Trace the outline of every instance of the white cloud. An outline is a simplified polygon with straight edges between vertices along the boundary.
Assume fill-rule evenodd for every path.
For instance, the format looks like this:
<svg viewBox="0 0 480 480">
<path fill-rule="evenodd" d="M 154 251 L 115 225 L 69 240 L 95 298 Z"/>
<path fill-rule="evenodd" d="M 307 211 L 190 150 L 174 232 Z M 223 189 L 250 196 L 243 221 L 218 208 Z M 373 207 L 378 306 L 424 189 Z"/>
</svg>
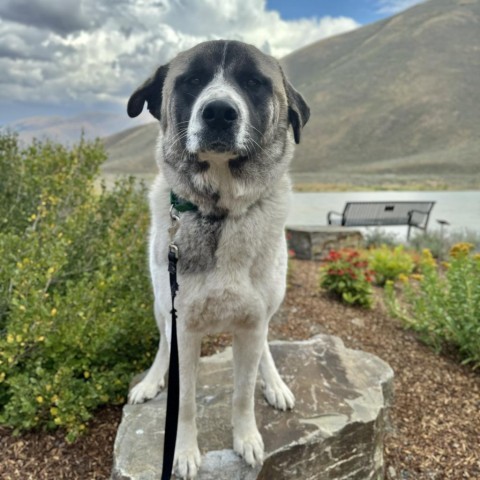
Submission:
<svg viewBox="0 0 480 480">
<path fill-rule="evenodd" d="M 178 52 L 205 40 L 223 38 L 242 40 L 255 45 L 278 58 L 316 40 L 356 28 L 358 24 L 349 17 L 326 17 L 285 21 L 277 12 L 267 10 L 265 0 L 71 0 L 62 3 L 57 0 L 9 0 L 0 7 L 0 100 L 61 103 L 78 102 L 94 105 L 96 101 L 124 102 L 126 96 L 158 65 L 166 62 Z"/>
<path fill-rule="evenodd" d="M 378 7 L 377 12 L 385 14 L 395 14 L 413 6 L 420 3 L 422 3 L 426 0 L 377 0 Z"/>
</svg>

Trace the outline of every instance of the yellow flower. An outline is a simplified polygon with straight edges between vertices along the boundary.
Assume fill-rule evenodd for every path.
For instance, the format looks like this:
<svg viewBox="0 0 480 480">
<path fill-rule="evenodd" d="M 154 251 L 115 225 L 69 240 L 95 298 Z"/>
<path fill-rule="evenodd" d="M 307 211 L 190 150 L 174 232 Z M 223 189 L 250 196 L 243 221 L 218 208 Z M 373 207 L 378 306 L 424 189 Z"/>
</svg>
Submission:
<svg viewBox="0 0 480 480">
<path fill-rule="evenodd" d="M 39 404 L 42 404 L 44 400 L 42 396 L 38 396 L 37 395 L 36 400 Z"/>
<path fill-rule="evenodd" d="M 476 255 L 475 253 L 473 257 L 476 261 L 480 261 L 480 253 L 476 253 Z"/>
<path fill-rule="evenodd" d="M 51 398 L 51 402 L 55 404 L 57 404 L 59 400 L 59 397 L 57 395 L 53 395 Z"/>
<path fill-rule="evenodd" d="M 474 247 L 475 246 L 471 243 L 465 242 L 462 242 L 455 244 L 451 247 L 450 251 L 450 255 L 454 258 L 463 257 L 463 256 L 467 256 Z"/>
<path fill-rule="evenodd" d="M 444 268 L 448 269 L 450 267 L 450 263 L 445 261 L 444 260 L 441 264 Z"/>
<path fill-rule="evenodd" d="M 57 416 L 58 412 L 58 408 L 54 407 L 52 407 L 51 409 L 50 407 L 50 412 L 52 416 Z"/>
<path fill-rule="evenodd" d="M 90 372 L 88 371 L 84 371 L 84 376 L 87 380 L 90 376 Z"/>
<path fill-rule="evenodd" d="M 408 276 L 402 273 L 400 273 L 397 278 L 398 278 L 399 281 L 405 284 L 408 283 L 409 279 Z"/>
<path fill-rule="evenodd" d="M 18 334 L 17 336 L 16 334 L 16 339 L 17 343 L 21 343 L 22 341 L 22 336 Z"/>
<path fill-rule="evenodd" d="M 19 308 L 19 310 L 23 312 L 26 311 L 26 307 L 24 305 L 20 305 Z"/>
<path fill-rule="evenodd" d="M 2 383 L 4 381 L 5 377 L 5 373 L 3 372 L 1 372 L 0 375 L 0 383 Z"/>
<path fill-rule="evenodd" d="M 62 424 L 62 420 L 61 417 L 57 417 L 54 419 L 54 423 L 57 425 L 61 425 Z"/>
<path fill-rule="evenodd" d="M 56 308 L 52 308 L 51 313 L 50 311 L 51 315 L 52 316 L 56 316 L 57 312 L 57 309 Z"/>
<path fill-rule="evenodd" d="M 38 342 L 43 342 L 45 339 L 45 337 L 43 336 L 39 336 L 37 339 Z"/>
<path fill-rule="evenodd" d="M 7 343 L 11 344 L 12 343 L 14 342 L 14 338 L 12 334 L 8 334 L 7 337 Z"/>
<path fill-rule="evenodd" d="M 50 267 L 47 271 L 47 273 L 51 275 L 52 274 L 55 272 L 55 268 L 54 267 Z"/>
<path fill-rule="evenodd" d="M 436 262 L 431 251 L 427 248 L 426 248 L 422 250 L 422 257 L 420 263 L 421 265 L 426 266 L 436 266 Z"/>
<path fill-rule="evenodd" d="M 410 278 L 414 279 L 415 280 L 419 281 L 423 280 L 424 276 L 420 274 L 411 274 Z"/>
</svg>

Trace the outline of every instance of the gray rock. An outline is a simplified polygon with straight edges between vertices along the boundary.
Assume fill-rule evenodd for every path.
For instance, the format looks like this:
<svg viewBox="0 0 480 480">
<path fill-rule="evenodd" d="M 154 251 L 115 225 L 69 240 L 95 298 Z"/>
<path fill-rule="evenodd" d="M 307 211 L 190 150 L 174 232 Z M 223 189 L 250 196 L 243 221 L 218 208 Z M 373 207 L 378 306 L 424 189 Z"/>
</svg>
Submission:
<svg viewBox="0 0 480 480">
<path fill-rule="evenodd" d="M 310 260 L 321 261 L 325 259 L 331 249 L 337 250 L 343 248 L 360 248 L 364 246 L 364 239 L 360 230 L 347 227 L 335 226 L 296 226 L 294 227 L 287 227 L 287 234 L 289 249 L 294 251 L 295 257 L 304 260 Z"/>
<path fill-rule="evenodd" d="M 264 465 L 253 470 L 232 450 L 231 411 L 232 380 L 231 349 L 211 357 L 202 358 L 199 375 L 197 399 L 199 444 L 203 457 L 198 480 L 280 480 L 284 479 L 319 480 L 364 480 L 384 478 L 383 443 L 388 410 L 392 397 L 393 371 L 384 361 L 368 353 L 347 349 L 338 337 L 319 335 L 306 342 L 271 342 L 271 350 L 280 372 L 297 398 L 294 411 L 279 412 L 271 408 L 264 399 L 259 384 L 256 393 L 256 412 L 257 422 L 264 439 L 266 451 Z M 153 400 L 142 405 L 126 405 L 115 443 L 112 480 L 159 480 L 161 472 L 166 395 L 163 391 Z"/>
</svg>

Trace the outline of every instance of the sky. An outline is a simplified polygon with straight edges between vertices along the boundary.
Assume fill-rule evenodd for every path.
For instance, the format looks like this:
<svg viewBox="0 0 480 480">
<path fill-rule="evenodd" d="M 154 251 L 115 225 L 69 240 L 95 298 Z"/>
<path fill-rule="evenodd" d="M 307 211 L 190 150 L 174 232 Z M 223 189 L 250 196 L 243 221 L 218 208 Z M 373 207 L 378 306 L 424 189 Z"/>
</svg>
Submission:
<svg viewBox="0 0 480 480">
<path fill-rule="evenodd" d="M 124 112 L 126 101 L 133 90 L 159 65 L 165 63 L 177 53 L 202 41 L 221 38 L 238 39 L 255 45 L 267 53 L 279 58 L 305 45 L 330 36 L 343 33 L 399 12 L 422 0 L 149 0 L 0 0 L 0 126 L 29 116 L 58 115 L 74 115 L 89 111 Z"/>
</svg>

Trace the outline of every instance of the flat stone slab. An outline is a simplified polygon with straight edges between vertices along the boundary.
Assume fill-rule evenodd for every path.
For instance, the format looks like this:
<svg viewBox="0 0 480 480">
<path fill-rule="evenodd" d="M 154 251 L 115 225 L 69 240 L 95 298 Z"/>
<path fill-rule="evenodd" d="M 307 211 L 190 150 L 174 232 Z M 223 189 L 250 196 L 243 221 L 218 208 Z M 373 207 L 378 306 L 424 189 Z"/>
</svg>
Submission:
<svg viewBox="0 0 480 480">
<path fill-rule="evenodd" d="M 197 392 L 199 444 L 202 455 L 202 465 L 198 476 L 198 480 L 293 480 L 356 480 L 383 479 L 383 442 L 388 408 L 392 399 L 393 370 L 376 356 L 360 351 L 347 349 L 338 337 L 319 335 L 307 341 L 289 342 L 277 341 L 270 344 L 278 369 L 296 397 L 296 405 L 293 411 L 279 412 L 270 407 L 264 399 L 259 383 L 256 392 L 256 419 L 265 443 L 265 460 L 263 466 L 251 469 L 232 449 L 231 402 L 233 388 L 232 353 L 230 348 L 219 354 L 201 359 Z M 114 450 L 113 480 L 158 480 L 161 475 L 166 396 L 163 392 L 154 399 L 142 405 L 125 405 L 123 412 L 123 418 L 117 433 Z"/>
<path fill-rule="evenodd" d="M 357 249 L 364 246 L 364 238 L 360 230 L 353 228 L 337 226 L 296 226 L 286 228 L 289 249 L 293 250 L 295 257 L 304 260 L 310 260 L 321 261 L 326 258 L 330 250 L 337 250 L 343 248 L 353 248 Z"/>
</svg>

